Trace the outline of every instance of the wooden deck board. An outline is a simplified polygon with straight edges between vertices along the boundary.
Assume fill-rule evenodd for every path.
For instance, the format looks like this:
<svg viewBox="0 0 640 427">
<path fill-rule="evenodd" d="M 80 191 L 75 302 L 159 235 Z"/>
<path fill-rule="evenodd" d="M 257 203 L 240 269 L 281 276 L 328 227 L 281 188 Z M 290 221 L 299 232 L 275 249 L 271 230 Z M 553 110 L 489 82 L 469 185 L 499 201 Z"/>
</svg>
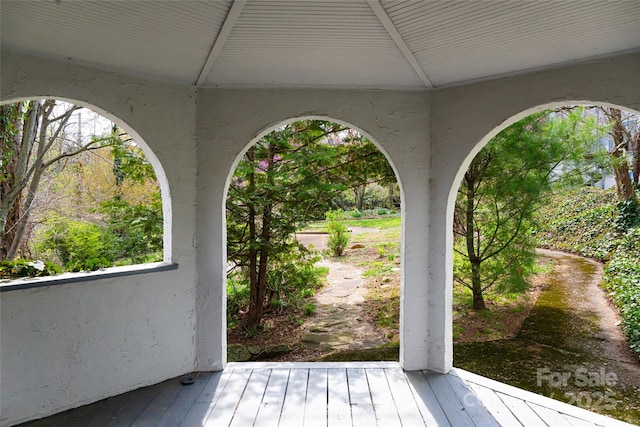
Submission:
<svg viewBox="0 0 640 427">
<path fill-rule="evenodd" d="M 327 369 L 328 381 L 328 415 L 327 419 L 329 427 L 342 427 L 352 425 L 351 410 L 350 405 L 346 369 Z"/>
<path fill-rule="evenodd" d="M 271 373 L 255 423 L 255 427 L 277 427 L 279 423 L 280 415 L 284 401 L 289 375 L 289 369 L 274 369 Z"/>
<path fill-rule="evenodd" d="M 280 421 L 279 425 L 284 427 L 289 426 L 299 426 L 303 425 L 304 417 L 304 409 L 306 397 L 309 369 L 291 369 L 283 406 L 280 416 Z"/>
<path fill-rule="evenodd" d="M 499 425 L 508 426 L 523 426 L 499 397 L 494 390 L 474 383 L 469 383 L 470 387 L 487 408 Z"/>
<path fill-rule="evenodd" d="M 417 426 L 424 425 L 425 422 L 417 405 L 405 374 L 401 368 L 385 369 L 385 374 L 389 383 L 390 390 L 393 396 L 394 401 L 396 405 L 396 409 L 401 420 L 402 425 L 406 425 Z"/>
<path fill-rule="evenodd" d="M 309 371 L 306 399 L 304 407 L 304 426 L 321 427 L 327 427 L 327 369 L 326 368 L 314 369 Z"/>
<path fill-rule="evenodd" d="M 203 425 L 219 399 L 223 392 L 233 371 L 227 370 L 223 372 L 213 372 L 208 378 L 206 384 L 198 395 L 193 404 L 189 409 L 184 419 L 179 426 L 199 426 Z"/>
<path fill-rule="evenodd" d="M 383 369 L 367 369 L 366 374 L 371 393 L 371 397 L 376 419 L 378 425 L 393 427 L 401 427 L 402 425 L 386 375 Z"/>
<path fill-rule="evenodd" d="M 478 397 L 461 378 L 450 375 L 440 376 L 445 379 L 465 409 L 466 413 L 472 420 L 475 425 L 479 427 L 499 427 L 499 425 L 493 416 L 486 409 Z"/>
<path fill-rule="evenodd" d="M 406 376 L 415 400 L 423 419 L 428 426 L 442 426 L 447 427 L 451 426 L 431 387 L 427 381 L 423 372 L 416 371 L 412 372 L 406 372 Z"/>
<path fill-rule="evenodd" d="M 524 426 L 531 427 L 546 427 L 547 425 L 528 405 L 526 401 L 521 400 L 509 395 L 498 392 L 499 397 Z"/>
<path fill-rule="evenodd" d="M 243 370 L 242 369 L 233 371 L 224 392 L 220 397 L 208 417 L 205 424 L 209 424 L 223 426 L 228 426 L 232 420 L 241 397 L 245 389 L 251 373 L 249 369 Z"/>
<path fill-rule="evenodd" d="M 193 406 L 195 401 L 211 378 L 211 375 L 207 373 L 201 373 L 194 376 L 194 382 L 190 385 L 184 385 L 179 393 L 173 401 L 171 405 L 155 425 L 157 427 L 172 427 L 179 426 L 186 417 L 187 413 Z"/>
<path fill-rule="evenodd" d="M 451 388 L 443 375 L 434 373 L 426 373 L 425 375 L 434 393 L 444 412 L 452 426 L 459 427 L 473 427 L 474 423 L 466 412 L 464 406 L 459 400 Z"/>
<path fill-rule="evenodd" d="M 157 425 L 159 420 L 164 414 L 184 387 L 176 380 L 167 382 L 169 383 L 154 395 L 151 400 L 141 412 L 136 408 L 132 408 L 128 411 L 132 414 L 114 423 L 114 425 L 119 425 L 126 424 L 125 419 L 130 418 L 134 421 L 130 423 L 132 427 L 153 427 Z M 134 416 L 134 412 L 139 415 Z"/>
<path fill-rule="evenodd" d="M 362 426 L 367 427 L 422 426 L 521 426 L 550 425 L 561 427 L 629 427 L 625 423 L 457 369 L 446 375 L 429 372 L 404 372 L 397 363 L 350 363 L 295 364 L 259 363 L 233 364 L 222 372 L 194 374 L 193 385 L 184 385 L 176 378 L 39 420 L 25 423 L 21 427 L 103 427 L 158 426 L 162 427 L 247 426 L 269 427 L 282 426 Z"/>
<path fill-rule="evenodd" d="M 254 425 L 258 412 L 261 406 L 268 382 L 271 370 L 265 369 L 254 369 L 251 373 L 249 380 L 241 396 L 230 424 L 230 427 L 241 427 Z"/>
<path fill-rule="evenodd" d="M 352 423 L 354 427 L 368 427 L 377 425 L 374 409 L 366 374 L 364 368 L 348 368 L 347 371 L 348 386 L 352 413 Z"/>
</svg>

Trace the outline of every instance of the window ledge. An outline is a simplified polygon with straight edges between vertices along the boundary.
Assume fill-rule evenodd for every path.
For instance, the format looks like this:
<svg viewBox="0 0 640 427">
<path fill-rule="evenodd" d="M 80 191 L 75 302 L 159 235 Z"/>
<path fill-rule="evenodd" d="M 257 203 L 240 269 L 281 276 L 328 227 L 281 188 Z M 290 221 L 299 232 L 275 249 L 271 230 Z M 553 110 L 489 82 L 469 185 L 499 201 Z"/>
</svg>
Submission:
<svg viewBox="0 0 640 427">
<path fill-rule="evenodd" d="M 35 277 L 28 277 L 16 279 L 0 280 L 0 292 L 3 292 L 49 286 L 53 286 L 81 282 L 88 282 L 97 280 L 160 272 L 174 270 L 178 269 L 178 264 L 162 262 L 157 263 L 139 264 L 119 267 L 115 267 L 88 272 L 65 273 L 53 276 Z"/>
</svg>

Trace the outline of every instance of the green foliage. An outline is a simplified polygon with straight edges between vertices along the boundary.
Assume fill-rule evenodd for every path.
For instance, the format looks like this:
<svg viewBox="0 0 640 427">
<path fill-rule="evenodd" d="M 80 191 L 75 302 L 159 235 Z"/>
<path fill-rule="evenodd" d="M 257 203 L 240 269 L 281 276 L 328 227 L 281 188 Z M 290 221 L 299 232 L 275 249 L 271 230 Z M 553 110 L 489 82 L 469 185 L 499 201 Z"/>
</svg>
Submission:
<svg viewBox="0 0 640 427">
<path fill-rule="evenodd" d="M 361 189 L 374 182 L 384 184 L 396 180 L 392 170 L 383 154 L 363 136 L 338 124 L 317 120 L 304 120 L 286 125 L 266 135 L 250 148 L 238 164 L 230 185 L 227 200 L 227 250 L 229 262 L 243 274 L 250 285 L 252 294 L 247 319 L 247 327 L 260 322 L 263 308 L 269 306 L 270 292 L 280 293 L 286 287 L 278 276 L 286 273 L 278 271 L 291 264 L 282 262 L 286 254 L 294 251 L 297 244 L 291 236 L 310 221 L 319 218 L 340 200 L 345 191 Z M 338 242 L 332 241 L 339 247 L 345 244 L 345 234 L 339 230 Z M 277 300 L 287 301 L 278 295 Z"/>
<path fill-rule="evenodd" d="M 239 274 L 229 274 L 227 277 L 226 294 L 227 292 L 227 323 L 229 327 L 233 327 L 237 322 L 238 313 L 243 309 L 249 305 L 250 293 L 249 283 L 243 275 Z"/>
<path fill-rule="evenodd" d="M 272 259 L 269 267 L 268 276 L 267 303 L 272 309 L 280 310 L 290 307 L 296 309 L 304 310 L 305 301 L 314 296 L 316 290 L 321 287 L 328 272 L 327 267 L 317 267 L 313 264 L 319 259 L 302 248 L 295 247 L 291 252 L 285 252 Z M 238 271 L 227 275 L 227 316 L 228 326 L 232 327 L 238 322 L 240 315 L 248 309 L 250 301 L 250 284 L 244 272 Z"/>
<path fill-rule="evenodd" d="M 151 200 L 133 204 L 119 197 L 114 198 L 101 204 L 100 211 L 108 216 L 108 227 L 111 233 L 115 237 L 114 248 L 117 258 L 129 258 L 135 263 L 141 263 L 150 255 L 161 251 L 163 242 L 163 219 L 161 198 L 159 192 L 151 195 Z"/>
<path fill-rule="evenodd" d="M 357 209 L 355 209 L 351 211 L 350 210 L 349 215 L 353 218 L 360 218 L 362 217 L 362 213 Z"/>
<path fill-rule="evenodd" d="M 308 303 L 304 305 L 303 309 L 304 313 L 306 316 L 310 316 L 315 313 L 315 312 L 317 308 L 316 304 L 312 303 Z"/>
<path fill-rule="evenodd" d="M 550 190 L 554 182 L 570 178 L 586 147 L 593 143 L 593 122 L 582 119 L 582 109 L 576 109 L 564 117 L 553 116 L 546 112 L 532 115 L 503 130 L 487 144 L 473 160 L 463 179 L 456 202 L 454 221 L 455 246 L 454 275 L 457 282 L 473 290 L 475 310 L 484 309 L 483 292 L 490 290 L 497 293 L 520 291 L 526 287 L 525 277 L 533 271 L 535 242 L 531 237 L 531 232 L 535 227 L 535 212 L 542 202 L 544 194 Z M 575 165 L 560 176 L 555 176 L 554 171 L 559 165 L 568 163 Z"/>
<path fill-rule="evenodd" d="M 616 227 L 619 231 L 623 231 L 633 227 L 640 227 L 640 204 L 635 200 L 625 200 L 627 201 L 618 202 L 616 206 L 618 213 L 615 223 Z"/>
<path fill-rule="evenodd" d="M 334 256 L 342 256 L 349 242 L 350 238 L 349 232 L 347 227 L 344 223 L 344 211 L 340 210 L 330 210 L 325 213 L 327 221 L 327 229 L 329 234 L 328 245 Z"/>
<path fill-rule="evenodd" d="M 121 132 L 115 126 L 112 132 L 112 154 L 114 159 L 113 164 L 113 173 L 115 177 L 117 186 L 121 185 L 126 179 L 141 183 L 149 179 L 154 180 L 156 179 L 154 168 L 149 162 L 141 149 L 135 145 L 121 137 Z"/>
<path fill-rule="evenodd" d="M 116 237 L 106 228 L 93 223 L 77 221 L 65 221 L 55 223 L 45 230 L 43 241 L 39 244 L 39 250 L 45 253 L 53 253 L 64 265 L 67 271 L 94 270 L 111 266 L 115 259 L 115 254 L 113 249 L 116 245 Z"/>
<path fill-rule="evenodd" d="M 51 262 L 44 262 L 37 260 L 16 259 L 11 261 L 0 261 L 0 279 L 11 279 L 23 277 L 38 277 L 54 275 L 62 272 L 62 269 L 57 265 Z"/>
<path fill-rule="evenodd" d="M 627 221 L 618 219 L 622 212 L 613 189 L 606 190 L 590 187 L 583 187 L 555 192 L 538 212 L 538 227 L 536 231 L 536 237 L 539 245 L 575 253 L 602 261 L 607 261 L 619 256 L 635 258 L 640 257 L 639 233 L 640 227 L 620 227 L 619 223 Z"/>
<path fill-rule="evenodd" d="M 621 258 L 612 259 L 605 268 L 604 286 L 610 293 L 616 305 L 619 309 L 623 320 L 622 327 L 629 342 L 631 349 L 635 351 L 640 358 L 640 258 L 635 259 Z"/>
</svg>

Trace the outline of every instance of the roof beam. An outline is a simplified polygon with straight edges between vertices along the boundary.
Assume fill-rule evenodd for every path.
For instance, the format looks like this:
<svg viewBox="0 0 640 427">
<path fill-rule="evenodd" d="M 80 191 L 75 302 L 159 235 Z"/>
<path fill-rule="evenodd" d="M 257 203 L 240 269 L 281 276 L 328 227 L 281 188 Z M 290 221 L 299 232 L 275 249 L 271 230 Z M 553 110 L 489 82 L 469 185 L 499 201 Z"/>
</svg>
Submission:
<svg viewBox="0 0 640 427">
<path fill-rule="evenodd" d="M 245 5 L 246 0 L 234 0 L 229 10 L 225 20 L 207 58 L 202 68 L 195 85 L 198 86 L 202 85 L 208 77 L 229 36 L 239 17 Z"/>
<path fill-rule="evenodd" d="M 429 78 L 418 62 L 386 12 L 379 0 L 367 0 L 369 6 L 404 56 L 420 79 L 427 88 L 433 88 L 433 85 Z"/>
</svg>

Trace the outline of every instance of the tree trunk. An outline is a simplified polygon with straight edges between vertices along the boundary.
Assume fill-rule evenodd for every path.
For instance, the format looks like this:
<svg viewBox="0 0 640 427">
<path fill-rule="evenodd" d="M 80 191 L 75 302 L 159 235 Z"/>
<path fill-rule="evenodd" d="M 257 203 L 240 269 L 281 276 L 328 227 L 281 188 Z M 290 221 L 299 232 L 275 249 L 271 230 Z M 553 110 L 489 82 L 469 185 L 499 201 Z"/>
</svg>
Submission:
<svg viewBox="0 0 640 427">
<path fill-rule="evenodd" d="M 482 288 L 480 272 L 480 264 L 477 259 L 471 264 L 472 276 L 472 282 L 473 304 L 473 310 L 478 311 L 487 310 L 484 302 Z"/>
<path fill-rule="evenodd" d="M 631 146 L 633 155 L 632 160 L 633 182 L 636 188 L 640 187 L 640 126 L 636 132 L 633 138 Z"/>
<path fill-rule="evenodd" d="M 362 212 L 364 209 L 364 201 L 365 197 L 366 185 L 362 184 L 364 185 L 359 185 L 354 188 L 354 195 L 357 209 Z"/>
<path fill-rule="evenodd" d="M 260 242 L 259 250 L 260 254 L 258 260 L 256 249 L 250 249 L 251 256 L 250 261 L 250 269 L 252 274 L 250 294 L 250 307 L 247 322 L 247 328 L 252 328 L 260 324 L 263 313 L 267 283 L 268 266 L 269 256 L 269 247 L 271 236 L 271 221 L 273 204 L 269 202 L 269 194 L 267 193 L 266 197 L 267 203 L 263 206 Z M 257 238 L 255 205 L 250 202 L 250 242 L 254 243 L 250 247 L 255 247 Z M 267 181 L 270 188 L 274 183 L 271 169 L 274 161 L 275 146 L 270 143 L 267 161 Z M 254 158 L 253 146 L 248 153 L 249 159 L 253 164 Z M 250 186 L 255 187 L 255 175 L 251 172 L 250 179 Z"/>
<path fill-rule="evenodd" d="M 486 310 L 483 298 L 481 276 L 481 259 L 476 255 L 474 214 L 475 204 L 475 188 L 476 184 L 473 175 L 473 171 L 469 171 L 465 176 L 466 194 L 466 241 L 467 253 L 471 267 L 471 273 L 473 300 L 473 309 L 477 311 Z"/>
<path fill-rule="evenodd" d="M 611 121 L 611 134 L 613 138 L 614 145 L 614 149 L 611 154 L 613 158 L 613 166 L 616 182 L 616 186 L 618 198 L 620 202 L 631 201 L 637 203 L 637 199 L 630 174 L 630 168 L 626 149 L 629 141 L 625 141 L 625 130 L 622 121 L 622 115 L 620 109 L 608 108 L 608 115 Z"/>
<path fill-rule="evenodd" d="M 250 302 L 247 320 L 247 328 L 253 327 L 259 322 L 258 303 L 258 274 L 257 251 L 255 243 L 257 238 L 256 223 L 256 213 L 253 201 L 248 203 L 249 214 L 248 218 L 249 224 L 249 266 Z M 249 176 L 249 187 L 253 193 L 255 187 L 255 176 L 252 172 Z M 247 158 L 252 165 L 254 161 L 254 149 L 252 146 L 247 153 Z"/>
</svg>

